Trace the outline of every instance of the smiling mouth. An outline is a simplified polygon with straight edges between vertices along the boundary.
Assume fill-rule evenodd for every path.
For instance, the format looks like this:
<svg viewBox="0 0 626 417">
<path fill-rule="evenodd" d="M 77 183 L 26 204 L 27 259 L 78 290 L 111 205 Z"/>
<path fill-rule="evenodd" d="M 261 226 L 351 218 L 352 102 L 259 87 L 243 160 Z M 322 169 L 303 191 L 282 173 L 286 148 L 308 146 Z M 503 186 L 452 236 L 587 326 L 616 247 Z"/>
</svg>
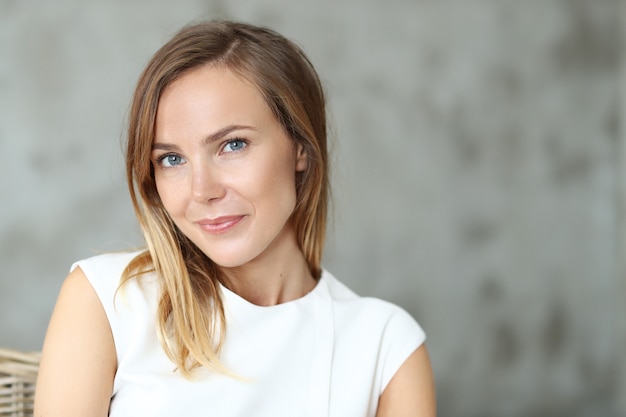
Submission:
<svg viewBox="0 0 626 417">
<path fill-rule="evenodd" d="M 213 219 L 209 219 L 198 221 L 197 224 L 205 231 L 212 234 L 222 234 L 226 232 L 236 226 L 239 222 L 246 217 L 243 215 L 239 215 L 237 216 L 226 216 L 220 217 Z"/>
</svg>

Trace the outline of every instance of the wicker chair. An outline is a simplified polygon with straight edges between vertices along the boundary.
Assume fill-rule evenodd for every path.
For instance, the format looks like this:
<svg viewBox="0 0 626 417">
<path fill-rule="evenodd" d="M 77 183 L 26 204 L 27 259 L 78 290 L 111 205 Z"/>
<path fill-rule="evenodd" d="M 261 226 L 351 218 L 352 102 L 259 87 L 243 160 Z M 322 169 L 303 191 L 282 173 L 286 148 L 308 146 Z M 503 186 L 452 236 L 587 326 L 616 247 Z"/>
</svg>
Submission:
<svg viewBox="0 0 626 417">
<path fill-rule="evenodd" d="M 16 351 L 12 350 L 0 349 L 0 417 L 33 417 L 33 408 L 35 385 L 40 357 L 38 352 L 29 353 Z"/>
</svg>

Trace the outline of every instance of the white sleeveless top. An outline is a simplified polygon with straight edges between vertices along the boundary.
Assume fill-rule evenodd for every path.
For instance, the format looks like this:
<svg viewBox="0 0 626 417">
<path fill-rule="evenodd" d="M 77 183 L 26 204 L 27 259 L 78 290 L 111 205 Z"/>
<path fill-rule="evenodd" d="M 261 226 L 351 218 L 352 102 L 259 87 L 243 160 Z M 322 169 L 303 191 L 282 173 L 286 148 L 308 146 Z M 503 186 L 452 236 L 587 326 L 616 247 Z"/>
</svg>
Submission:
<svg viewBox="0 0 626 417">
<path fill-rule="evenodd" d="M 412 317 L 399 307 L 377 299 L 359 297 L 325 271 L 314 289 L 302 298 L 270 307 L 256 306 L 222 286 L 227 324 L 227 332 L 221 356 L 224 365 L 243 378 L 239 379 L 202 371 L 192 380 L 184 379 L 163 351 L 158 340 L 155 321 L 159 287 L 156 274 L 145 275 L 140 281 L 132 280 L 116 295 L 122 270 L 139 253 L 105 254 L 77 262 L 72 267 L 80 266 L 97 293 L 109 320 L 117 352 L 118 364 L 109 416 L 254 417 L 258 416 L 279 417 L 313 416 L 352 417 L 375 416 L 379 397 L 391 378 L 410 354 L 424 342 L 425 334 Z"/>
</svg>

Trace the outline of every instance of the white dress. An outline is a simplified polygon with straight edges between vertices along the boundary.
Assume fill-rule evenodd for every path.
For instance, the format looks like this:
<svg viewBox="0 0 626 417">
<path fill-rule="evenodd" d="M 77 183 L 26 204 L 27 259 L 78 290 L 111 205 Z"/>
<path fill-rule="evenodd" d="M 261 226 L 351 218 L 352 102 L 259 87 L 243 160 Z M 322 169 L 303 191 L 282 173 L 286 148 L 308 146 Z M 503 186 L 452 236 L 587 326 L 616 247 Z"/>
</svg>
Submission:
<svg viewBox="0 0 626 417">
<path fill-rule="evenodd" d="M 183 379 L 164 353 L 158 340 L 155 319 L 158 296 L 158 282 L 155 274 L 144 276 L 139 282 L 132 280 L 116 294 L 121 274 L 127 264 L 139 252 L 101 255 L 77 262 L 72 267 L 80 266 L 95 290 L 106 312 L 112 331 L 117 352 L 118 364 L 109 416 L 192 417 L 196 416 L 243 417 L 263 416 L 280 417 L 311 416 L 354 417 L 375 416 L 379 396 L 391 378 L 410 354 L 424 342 L 425 334 L 412 317 L 399 307 L 381 300 L 357 296 L 325 270 L 313 291 L 299 299 L 270 307 L 256 306 L 222 286 L 227 323 L 227 332 L 221 358 L 224 364 L 242 378 L 238 379 L 203 371 L 192 380 Z"/>
</svg>

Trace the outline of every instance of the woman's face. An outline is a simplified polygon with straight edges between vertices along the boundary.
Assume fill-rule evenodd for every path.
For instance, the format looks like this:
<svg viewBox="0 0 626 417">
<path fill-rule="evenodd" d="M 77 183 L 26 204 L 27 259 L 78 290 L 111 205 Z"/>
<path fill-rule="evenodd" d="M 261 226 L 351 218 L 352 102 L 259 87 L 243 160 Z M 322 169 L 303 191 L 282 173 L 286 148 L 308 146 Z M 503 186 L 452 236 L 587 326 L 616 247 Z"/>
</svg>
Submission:
<svg viewBox="0 0 626 417">
<path fill-rule="evenodd" d="M 222 66 L 203 66 L 190 71 L 165 88 L 161 96 L 156 117 L 155 136 L 151 156 L 158 193 L 164 206 L 179 229 L 211 259 L 219 266 L 231 268 L 241 266 L 253 260 L 267 259 L 278 260 L 277 256 L 290 256 L 299 249 L 293 228 L 289 219 L 296 205 L 295 173 L 306 169 L 307 159 L 303 150 L 290 139 L 267 105 L 256 87 Z"/>
</svg>

